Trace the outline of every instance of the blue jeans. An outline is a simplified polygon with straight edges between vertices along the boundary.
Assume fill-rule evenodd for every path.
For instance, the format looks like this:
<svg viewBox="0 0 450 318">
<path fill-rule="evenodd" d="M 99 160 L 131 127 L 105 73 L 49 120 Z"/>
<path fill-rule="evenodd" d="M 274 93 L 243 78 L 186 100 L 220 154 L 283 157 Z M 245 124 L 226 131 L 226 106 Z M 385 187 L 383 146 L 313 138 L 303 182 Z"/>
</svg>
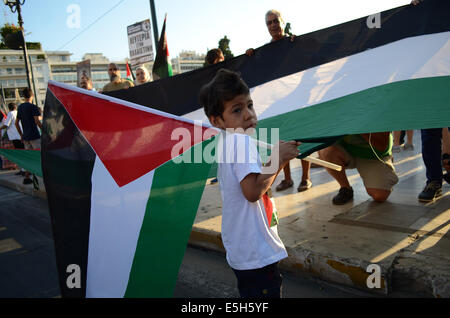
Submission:
<svg viewBox="0 0 450 318">
<path fill-rule="evenodd" d="M 282 276 L 279 270 L 278 262 L 258 269 L 246 270 L 233 270 L 237 278 L 239 292 L 241 298 L 281 298 L 281 294 Z"/>
<path fill-rule="evenodd" d="M 435 129 L 425 129 L 421 130 L 422 150 L 422 155 L 426 170 L 427 184 L 432 181 L 436 181 L 442 183 L 443 174 L 442 171 L 442 128 L 437 128 Z"/>
</svg>

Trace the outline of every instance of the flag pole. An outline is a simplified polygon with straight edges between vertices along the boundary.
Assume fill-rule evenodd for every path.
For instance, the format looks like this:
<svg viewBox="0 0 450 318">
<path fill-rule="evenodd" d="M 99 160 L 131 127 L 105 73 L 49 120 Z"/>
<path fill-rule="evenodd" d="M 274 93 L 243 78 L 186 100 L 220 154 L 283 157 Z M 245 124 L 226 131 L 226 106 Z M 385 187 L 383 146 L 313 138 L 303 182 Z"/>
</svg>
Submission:
<svg viewBox="0 0 450 318">
<path fill-rule="evenodd" d="M 306 157 L 301 159 L 310 162 L 323 167 L 331 169 L 337 171 L 342 171 L 342 166 L 326 161 L 309 156 Z M 259 146 L 260 146 L 267 149 L 273 149 L 274 146 L 272 145 L 259 140 L 256 140 Z"/>
<path fill-rule="evenodd" d="M 150 5 L 152 21 L 154 37 L 155 47 L 159 46 L 158 45 L 159 39 L 159 34 L 157 22 L 155 5 L 154 0 L 150 0 Z"/>
</svg>

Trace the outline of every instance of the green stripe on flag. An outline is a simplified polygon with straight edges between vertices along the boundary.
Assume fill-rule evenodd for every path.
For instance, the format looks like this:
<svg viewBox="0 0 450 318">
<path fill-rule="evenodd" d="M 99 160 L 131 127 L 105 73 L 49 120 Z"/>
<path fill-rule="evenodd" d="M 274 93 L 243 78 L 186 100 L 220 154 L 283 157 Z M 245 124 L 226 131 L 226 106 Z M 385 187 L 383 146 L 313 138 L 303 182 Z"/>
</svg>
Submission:
<svg viewBox="0 0 450 318">
<path fill-rule="evenodd" d="M 125 297 L 172 297 L 178 273 L 184 254 L 204 188 L 211 167 L 210 163 L 175 163 L 171 161 L 156 169 L 148 202 L 135 253 Z M 193 147 L 183 155 L 192 158 L 196 148 L 203 147 L 214 141 L 214 138 Z"/>
<path fill-rule="evenodd" d="M 42 172 L 41 163 L 41 152 L 38 150 L 9 149 L 8 149 L 0 148 L 0 154 L 7 158 L 9 160 L 15 163 L 20 167 L 21 167 L 35 175 L 41 177 L 43 176 Z"/>
<path fill-rule="evenodd" d="M 450 76 L 442 76 L 401 81 L 375 87 L 329 101 L 300 109 L 262 120 L 258 123 L 258 128 L 280 128 L 280 140 L 290 140 L 298 138 L 313 138 L 365 133 L 432 128 L 450 127 Z"/>
</svg>

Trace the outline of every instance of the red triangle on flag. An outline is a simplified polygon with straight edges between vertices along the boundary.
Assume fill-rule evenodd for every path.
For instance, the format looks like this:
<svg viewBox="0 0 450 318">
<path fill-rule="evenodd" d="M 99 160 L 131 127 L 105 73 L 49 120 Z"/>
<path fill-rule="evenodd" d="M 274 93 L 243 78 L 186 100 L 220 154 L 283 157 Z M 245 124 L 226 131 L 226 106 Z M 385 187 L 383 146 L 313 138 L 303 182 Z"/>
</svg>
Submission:
<svg viewBox="0 0 450 318">
<path fill-rule="evenodd" d="M 48 87 L 65 108 L 76 126 L 80 130 L 115 181 L 121 187 L 137 179 L 177 156 L 181 153 L 172 154 L 172 150 L 177 144 L 177 149 L 181 148 L 186 150 L 204 140 L 203 136 L 208 127 L 200 126 L 171 115 L 166 115 L 160 112 L 149 112 L 131 107 L 112 97 L 94 96 L 94 93 L 87 94 L 76 88 L 66 88 L 49 82 Z M 191 134 L 189 140 L 172 138 L 172 132 L 178 128 L 184 128 Z M 211 138 L 210 133 L 205 140 Z M 179 146 L 182 140 L 183 147 Z"/>
</svg>

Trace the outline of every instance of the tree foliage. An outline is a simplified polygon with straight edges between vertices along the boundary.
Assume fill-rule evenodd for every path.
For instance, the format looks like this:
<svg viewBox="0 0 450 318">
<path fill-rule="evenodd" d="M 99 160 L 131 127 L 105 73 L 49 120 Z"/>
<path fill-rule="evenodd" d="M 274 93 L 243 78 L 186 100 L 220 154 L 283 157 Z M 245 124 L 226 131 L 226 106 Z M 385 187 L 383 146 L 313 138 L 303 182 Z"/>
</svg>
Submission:
<svg viewBox="0 0 450 318">
<path fill-rule="evenodd" d="M 7 35 L 12 33 L 16 33 L 20 31 L 21 30 L 20 27 L 16 26 L 13 24 L 6 23 L 0 30 L 0 32 L 2 43 L 5 43 L 5 40 Z"/>
<path fill-rule="evenodd" d="M 0 29 L 0 34 L 1 38 L 0 49 L 10 49 L 6 44 L 6 37 L 10 34 L 14 34 L 20 31 L 21 31 L 20 27 L 16 26 L 13 24 L 6 23 Z M 42 48 L 41 43 L 39 42 L 27 42 L 26 45 L 27 49 L 34 50 L 41 50 Z"/>
<path fill-rule="evenodd" d="M 233 58 L 234 56 L 229 47 L 230 39 L 229 40 L 225 34 L 224 38 L 220 39 L 218 44 L 220 49 L 222 50 L 225 60 L 227 60 Z"/>
</svg>

